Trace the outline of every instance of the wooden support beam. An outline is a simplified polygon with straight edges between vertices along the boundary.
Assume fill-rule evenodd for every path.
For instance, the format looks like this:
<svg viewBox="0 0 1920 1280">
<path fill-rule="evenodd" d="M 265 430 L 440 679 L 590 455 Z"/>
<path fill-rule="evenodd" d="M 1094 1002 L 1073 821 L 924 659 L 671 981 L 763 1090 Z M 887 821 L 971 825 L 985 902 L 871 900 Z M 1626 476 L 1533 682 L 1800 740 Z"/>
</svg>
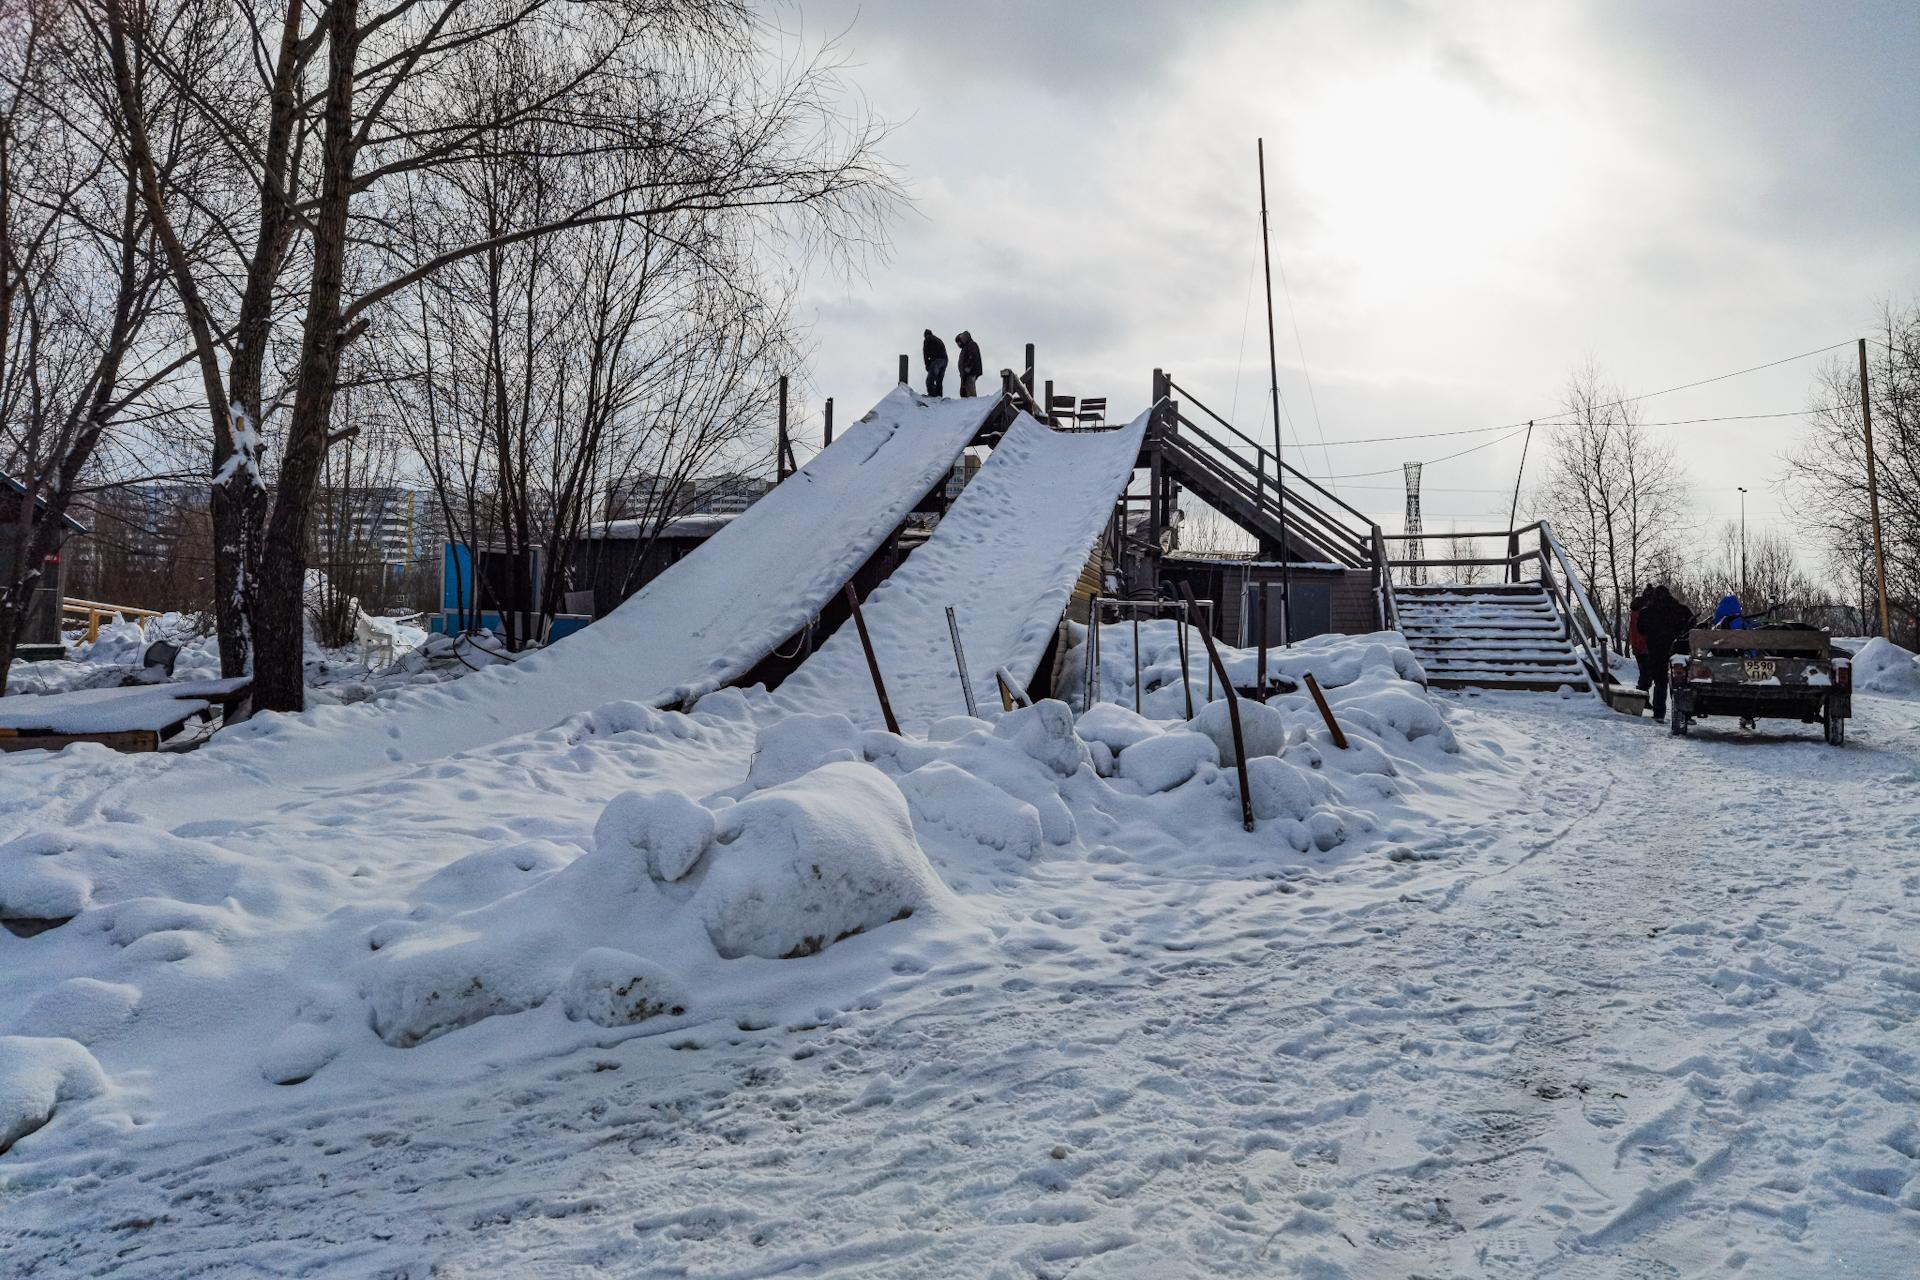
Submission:
<svg viewBox="0 0 1920 1280">
<path fill-rule="evenodd" d="M 1238 695 L 1220 657 L 1210 628 L 1202 633 L 1209 656 L 1210 668 L 1218 674 L 1229 709 L 1231 735 L 1234 746 L 1244 829 L 1250 833 L 1255 829 L 1255 819 L 1250 794 L 1242 725 L 1238 707 Z M 1190 585 L 1182 581 L 1181 591 L 1189 607 L 1194 608 L 1197 604 Z"/>
<path fill-rule="evenodd" d="M 844 593 L 850 609 L 888 731 L 896 735 L 902 732 L 889 700 L 875 652 L 860 606 L 859 598 L 853 584 L 850 580 L 845 586 Z"/>
</svg>

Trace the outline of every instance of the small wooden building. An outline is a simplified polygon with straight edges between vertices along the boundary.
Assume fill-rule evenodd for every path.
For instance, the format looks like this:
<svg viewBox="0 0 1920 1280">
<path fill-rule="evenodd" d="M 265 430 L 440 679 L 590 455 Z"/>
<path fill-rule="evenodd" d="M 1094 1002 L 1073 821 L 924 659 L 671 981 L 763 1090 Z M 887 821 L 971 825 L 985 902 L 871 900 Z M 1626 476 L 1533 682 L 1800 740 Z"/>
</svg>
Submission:
<svg viewBox="0 0 1920 1280">
<path fill-rule="evenodd" d="M 31 594 L 15 656 L 23 660 L 59 659 L 66 655 L 61 635 L 61 613 L 65 592 L 65 561 L 62 551 L 69 537 L 90 532 L 82 523 L 63 515 L 60 548 L 46 558 L 40 582 Z M 48 511 L 44 498 L 34 498 L 32 511 L 22 520 L 27 489 L 11 476 L 0 475 L 0 574 L 13 581 L 28 567 L 20 562 L 40 522 Z"/>
<path fill-rule="evenodd" d="M 734 518 L 731 513 L 685 515 L 666 522 L 652 539 L 647 539 L 649 520 L 618 520 L 596 525 L 574 542 L 570 583 L 573 591 L 593 593 L 592 615 L 597 621 L 727 525 Z"/>
</svg>

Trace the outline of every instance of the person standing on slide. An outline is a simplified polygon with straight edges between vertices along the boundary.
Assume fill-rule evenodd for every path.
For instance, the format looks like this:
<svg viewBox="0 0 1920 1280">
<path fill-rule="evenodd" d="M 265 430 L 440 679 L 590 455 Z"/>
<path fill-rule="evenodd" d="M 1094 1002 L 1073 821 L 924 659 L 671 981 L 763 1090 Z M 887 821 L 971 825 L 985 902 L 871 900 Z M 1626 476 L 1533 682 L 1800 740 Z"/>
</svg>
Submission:
<svg viewBox="0 0 1920 1280">
<path fill-rule="evenodd" d="M 923 359 L 926 375 L 926 394 L 930 397 L 942 397 L 944 393 L 944 377 L 949 361 L 946 345 L 929 329 L 925 329 L 923 340 Z"/>
<path fill-rule="evenodd" d="M 982 355 L 979 348 L 969 331 L 962 331 L 956 338 L 959 354 L 960 397 L 973 397 L 977 395 L 977 382 L 983 371 Z"/>
</svg>

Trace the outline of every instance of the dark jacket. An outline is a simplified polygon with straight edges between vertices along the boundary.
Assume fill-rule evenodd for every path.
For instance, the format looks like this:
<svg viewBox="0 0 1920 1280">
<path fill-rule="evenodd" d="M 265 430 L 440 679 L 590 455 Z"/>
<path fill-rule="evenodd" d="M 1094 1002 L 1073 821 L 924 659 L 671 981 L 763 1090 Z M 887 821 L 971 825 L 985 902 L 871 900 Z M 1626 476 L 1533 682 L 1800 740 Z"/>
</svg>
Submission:
<svg viewBox="0 0 1920 1280">
<path fill-rule="evenodd" d="M 923 342 L 923 361 L 925 366 L 930 369 L 937 365 L 945 366 L 948 362 L 948 352 L 944 342 L 929 330 L 925 334 Z"/>
<path fill-rule="evenodd" d="M 1640 631 L 1646 642 L 1649 653 L 1663 661 L 1673 650 L 1674 642 L 1689 629 L 1693 619 L 1690 611 L 1663 589 L 1658 589 L 1641 608 L 1639 619 Z"/>
<path fill-rule="evenodd" d="M 982 358 L 979 346 L 968 332 L 964 332 L 955 339 L 960 353 L 958 372 L 961 377 L 980 377 L 983 372 Z"/>
</svg>

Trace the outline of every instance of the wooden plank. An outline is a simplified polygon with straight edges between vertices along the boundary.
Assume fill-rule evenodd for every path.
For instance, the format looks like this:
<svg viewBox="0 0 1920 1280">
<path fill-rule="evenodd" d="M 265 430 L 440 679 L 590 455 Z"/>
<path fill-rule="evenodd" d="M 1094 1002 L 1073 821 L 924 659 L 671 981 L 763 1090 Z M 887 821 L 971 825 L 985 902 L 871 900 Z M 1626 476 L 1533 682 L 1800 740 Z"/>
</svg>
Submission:
<svg viewBox="0 0 1920 1280">
<path fill-rule="evenodd" d="M 1765 649 L 1822 654 L 1828 651 L 1831 639 L 1823 633 L 1779 630 L 1694 629 L 1689 634 L 1689 647 L 1714 651 L 1743 651 L 1753 649 Z"/>
<path fill-rule="evenodd" d="M 58 750 L 77 743 L 97 743 L 122 752 L 149 752 L 158 750 L 159 734 L 148 730 L 122 731 L 99 733 L 61 734 L 29 730 L 0 730 L 0 752 L 32 750 Z"/>
</svg>

